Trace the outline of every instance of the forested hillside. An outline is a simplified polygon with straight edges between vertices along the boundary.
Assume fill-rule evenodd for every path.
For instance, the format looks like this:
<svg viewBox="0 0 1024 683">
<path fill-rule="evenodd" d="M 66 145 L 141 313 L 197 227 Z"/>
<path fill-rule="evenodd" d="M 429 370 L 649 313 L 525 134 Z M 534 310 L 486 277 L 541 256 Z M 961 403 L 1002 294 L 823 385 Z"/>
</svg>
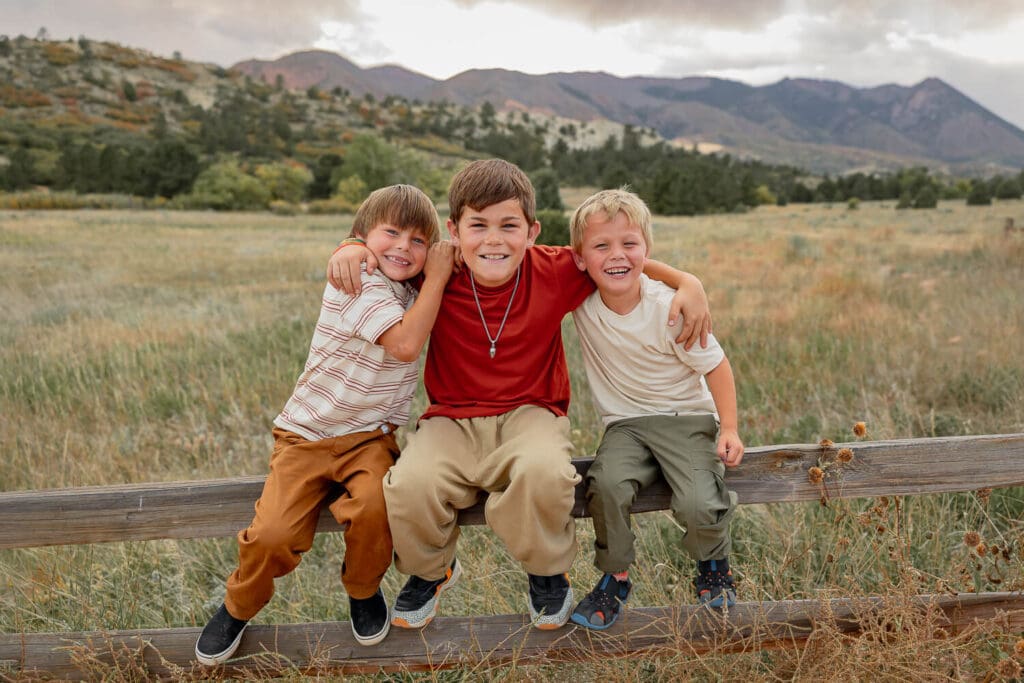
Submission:
<svg viewBox="0 0 1024 683">
<path fill-rule="evenodd" d="M 496 155 L 518 163 L 536 180 L 542 208 L 562 209 L 557 188 L 566 185 L 612 187 L 630 183 L 660 214 L 688 214 L 741 210 L 758 204 L 904 197 L 908 204 L 925 206 L 942 196 L 1020 196 L 1020 177 L 1003 177 L 973 182 L 938 179 L 919 167 L 884 176 L 857 174 L 836 178 L 810 178 L 802 170 L 671 145 L 652 131 L 604 121 L 582 122 L 524 111 L 498 112 L 489 101 L 473 108 L 445 101 L 425 102 L 394 96 L 354 95 L 344 88 L 289 90 L 280 75 L 271 84 L 226 69 L 85 38 L 66 41 L 0 36 L 0 189 L 8 192 L 0 205 L 11 207 L 144 206 L 322 212 L 351 211 L 374 188 L 397 182 L 414 183 L 442 202 L 452 173 L 468 159 Z"/>
</svg>

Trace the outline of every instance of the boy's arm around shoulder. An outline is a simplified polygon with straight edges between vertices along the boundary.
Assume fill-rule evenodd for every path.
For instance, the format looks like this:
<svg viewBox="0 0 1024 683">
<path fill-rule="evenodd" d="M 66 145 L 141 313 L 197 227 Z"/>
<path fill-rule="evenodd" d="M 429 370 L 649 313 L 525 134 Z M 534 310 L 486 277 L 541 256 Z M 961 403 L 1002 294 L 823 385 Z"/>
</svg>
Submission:
<svg viewBox="0 0 1024 683">
<path fill-rule="evenodd" d="M 683 325 L 676 342 L 684 345 L 684 349 L 688 350 L 699 340 L 701 348 L 707 348 L 707 336 L 712 330 L 712 322 L 707 295 L 699 278 L 689 273 L 681 271 L 658 261 L 647 259 L 644 266 L 644 274 L 677 290 L 670 309 L 667 324 L 673 327 L 679 314 L 683 316 Z"/>
<path fill-rule="evenodd" d="M 378 337 L 377 343 L 396 359 L 406 362 L 412 362 L 418 358 L 428 338 L 439 310 L 443 293 L 453 268 L 454 250 L 450 242 L 444 241 L 432 245 L 429 250 L 423 272 L 424 280 L 416 300 L 400 321 L 388 329 Z"/>
<path fill-rule="evenodd" d="M 361 274 L 361 266 L 365 262 L 367 275 L 372 274 L 378 265 L 377 259 L 365 245 L 349 244 L 335 250 L 328 262 L 326 270 L 327 279 L 333 287 L 349 295 L 355 295 L 360 293 L 362 285 Z"/>
<path fill-rule="evenodd" d="M 724 356 L 720 364 L 704 376 L 720 418 L 720 431 L 717 447 L 718 456 L 727 467 L 735 467 L 741 463 L 744 452 L 744 446 L 738 434 L 737 400 L 733 373 L 728 358 Z"/>
</svg>

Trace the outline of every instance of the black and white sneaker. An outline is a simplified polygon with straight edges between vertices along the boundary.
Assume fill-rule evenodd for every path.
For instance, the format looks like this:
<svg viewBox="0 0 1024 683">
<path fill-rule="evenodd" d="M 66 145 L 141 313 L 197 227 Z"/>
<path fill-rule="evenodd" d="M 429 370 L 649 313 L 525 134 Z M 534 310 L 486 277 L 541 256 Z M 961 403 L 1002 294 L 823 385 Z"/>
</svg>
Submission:
<svg viewBox="0 0 1024 683">
<path fill-rule="evenodd" d="M 462 572 L 461 566 L 456 557 L 444 576 L 437 580 L 426 580 L 414 575 L 409 578 L 396 599 L 391 622 L 395 626 L 412 629 L 426 626 L 436 614 L 440 594 L 456 583 Z"/>
<path fill-rule="evenodd" d="M 528 575 L 529 585 L 529 594 L 528 603 L 531 620 L 536 628 L 543 630 L 551 630 L 556 629 L 566 624 L 569 619 L 573 601 L 573 595 L 567 573 L 550 576 Z"/>
<path fill-rule="evenodd" d="M 389 632 L 390 624 L 389 611 L 382 592 L 379 588 L 375 595 L 365 599 L 358 599 L 349 597 L 351 625 L 354 636 L 358 643 L 365 646 L 375 645 L 383 640 Z"/>
<path fill-rule="evenodd" d="M 244 631 L 248 622 L 234 618 L 227 610 L 223 603 L 218 610 L 205 626 L 195 646 L 195 654 L 198 661 L 206 666 L 215 666 L 231 658 L 238 648 Z"/>
</svg>

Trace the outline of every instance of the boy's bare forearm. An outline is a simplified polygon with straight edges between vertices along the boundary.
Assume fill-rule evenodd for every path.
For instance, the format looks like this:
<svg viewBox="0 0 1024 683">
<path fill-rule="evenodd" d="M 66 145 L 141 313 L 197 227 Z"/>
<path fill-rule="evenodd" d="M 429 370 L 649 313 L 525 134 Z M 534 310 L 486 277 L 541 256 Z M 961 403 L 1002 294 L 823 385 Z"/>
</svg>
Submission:
<svg viewBox="0 0 1024 683">
<path fill-rule="evenodd" d="M 691 285 L 693 280 L 699 285 L 700 281 L 693 275 L 677 269 L 659 261 L 647 259 L 644 265 L 644 274 L 653 279 L 661 282 L 674 289 L 679 289 L 686 282 Z"/>
<path fill-rule="evenodd" d="M 728 358 L 723 358 L 722 362 L 713 370 L 705 375 L 705 379 L 719 415 L 720 425 L 722 430 L 738 431 L 738 425 L 737 402 L 734 377 Z"/>
<path fill-rule="evenodd" d="M 387 330 L 378 338 L 378 342 L 390 354 L 399 360 L 410 362 L 418 358 L 428 338 L 437 316 L 446 284 L 448 279 L 437 276 L 426 278 L 416 300 L 400 321 Z"/>
<path fill-rule="evenodd" d="M 688 350 L 698 341 L 701 348 L 707 348 L 707 339 L 712 330 L 712 323 L 707 295 L 699 278 L 687 272 L 681 271 L 658 261 L 647 259 L 644 268 L 644 273 L 649 277 L 676 289 L 676 294 L 670 307 L 667 325 L 674 326 L 679 315 L 683 316 L 683 325 L 675 341 L 684 345 L 684 349 Z"/>
</svg>

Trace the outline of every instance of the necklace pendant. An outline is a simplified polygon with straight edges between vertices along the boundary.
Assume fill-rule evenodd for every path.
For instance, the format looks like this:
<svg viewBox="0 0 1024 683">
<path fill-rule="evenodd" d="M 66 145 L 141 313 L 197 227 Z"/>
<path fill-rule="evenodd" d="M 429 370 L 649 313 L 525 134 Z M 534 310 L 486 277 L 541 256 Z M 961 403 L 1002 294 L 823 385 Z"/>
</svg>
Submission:
<svg viewBox="0 0 1024 683">
<path fill-rule="evenodd" d="M 496 348 L 494 343 L 492 343 L 489 350 L 489 354 L 491 359 L 495 358 L 496 352 Z"/>
</svg>

